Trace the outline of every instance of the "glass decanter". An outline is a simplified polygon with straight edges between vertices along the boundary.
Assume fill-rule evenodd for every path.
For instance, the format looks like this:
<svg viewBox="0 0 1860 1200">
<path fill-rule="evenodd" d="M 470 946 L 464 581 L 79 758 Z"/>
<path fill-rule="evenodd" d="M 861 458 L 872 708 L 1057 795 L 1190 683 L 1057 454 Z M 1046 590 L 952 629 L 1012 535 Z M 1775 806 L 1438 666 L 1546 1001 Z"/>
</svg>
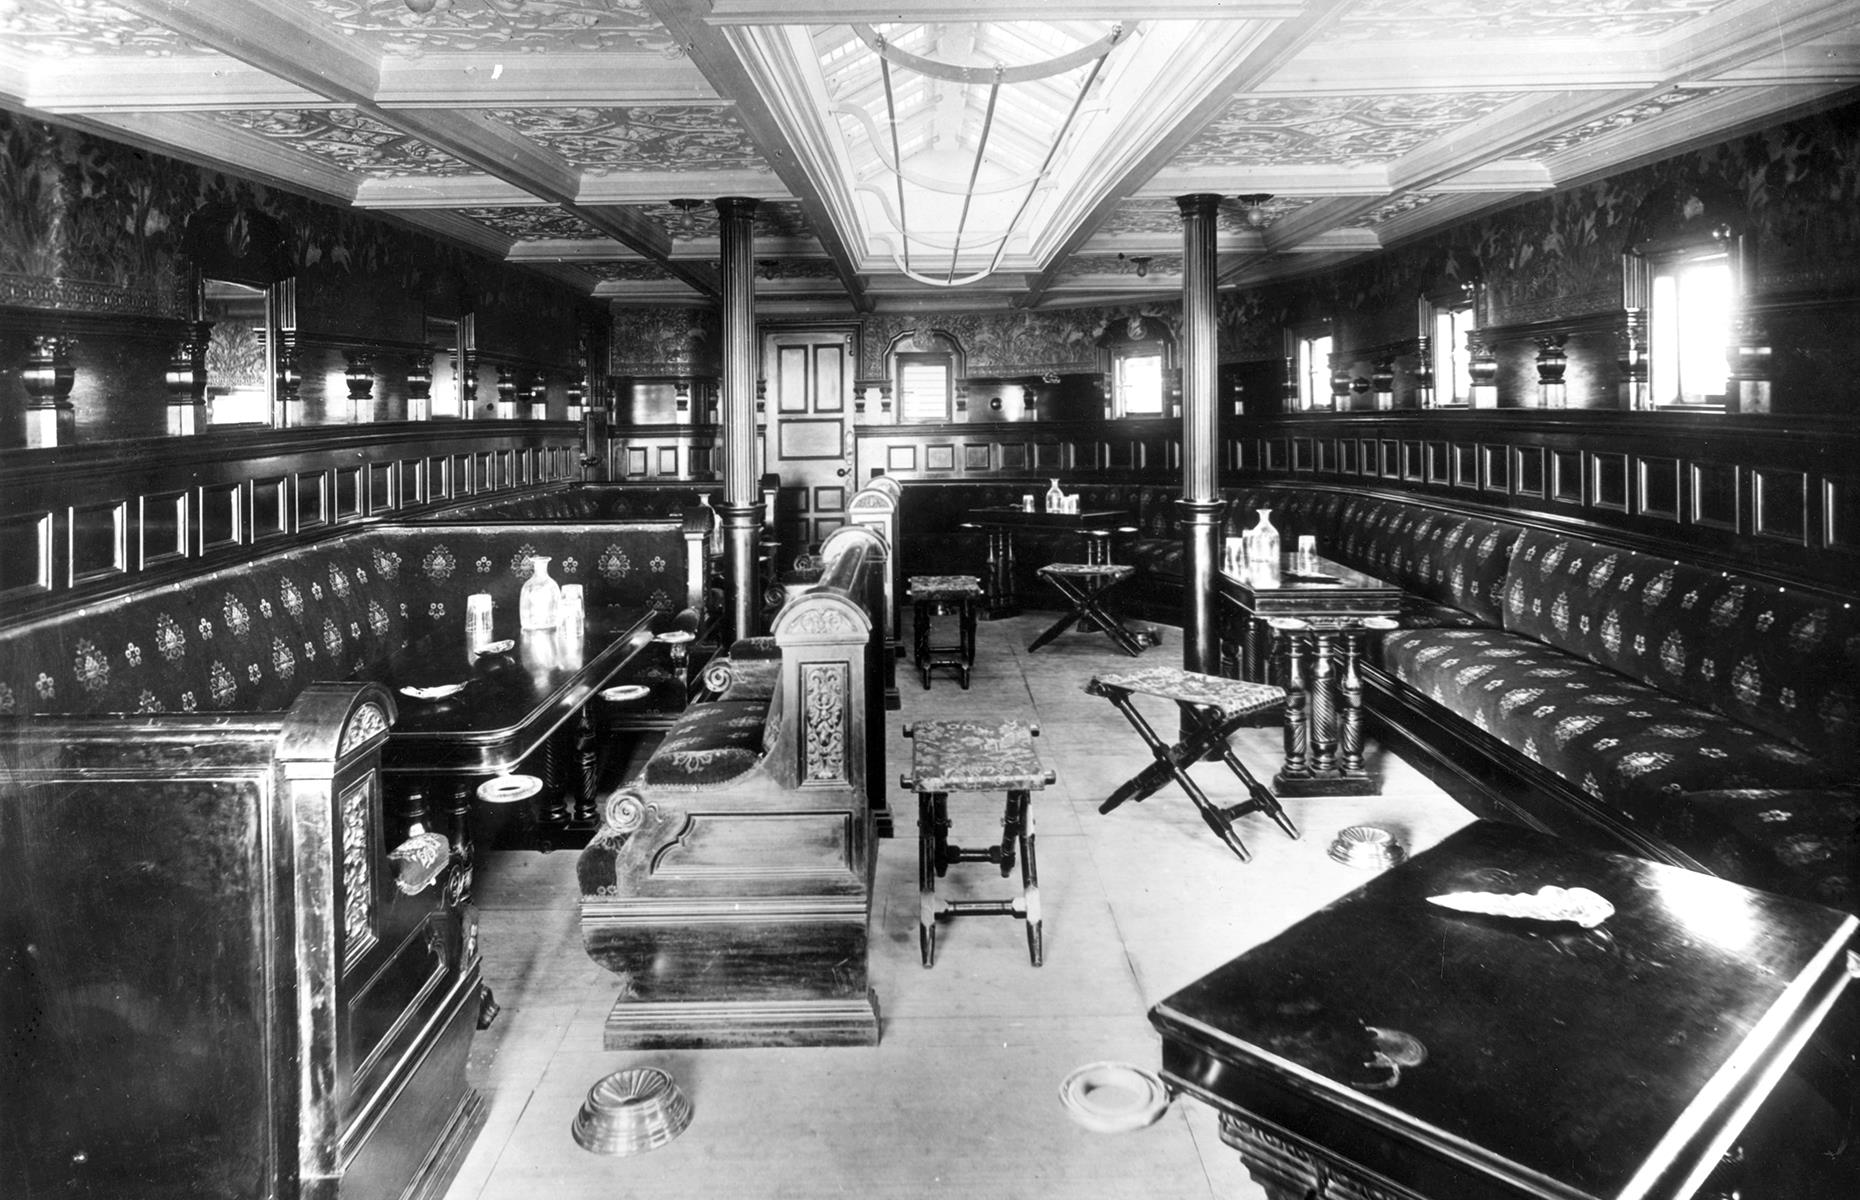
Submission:
<svg viewBox="0 0 1860 1200">
<path fill-rule="evenodd" d="M 522 630 L 539 630 L 554 629 L 558 623 L 561 606 L 561 593 L 559 584 L 549 575 L 548 570 L 551 560 L 550 556 L 533 556 L 530 561 L 531 571 L 529 578 L 522 587 L 519 600 L 520 626 Z"/>
<path fill-rule="evenodd" d="M 1045 511 L 1049 513 L 1059 513 L 1064 511 L 1065 497 L 1057 477 L 1053 477 L 1050 481 L 1050 486 L 1045 495 Z"/>
</svg>

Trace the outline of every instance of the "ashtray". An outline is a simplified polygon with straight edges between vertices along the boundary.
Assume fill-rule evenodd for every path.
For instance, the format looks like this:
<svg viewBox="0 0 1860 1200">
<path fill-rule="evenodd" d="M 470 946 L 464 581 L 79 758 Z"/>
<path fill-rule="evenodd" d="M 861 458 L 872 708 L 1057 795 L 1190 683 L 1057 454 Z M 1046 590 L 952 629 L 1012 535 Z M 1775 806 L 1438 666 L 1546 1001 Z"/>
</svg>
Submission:
<svg viewBox="0 0 1860 1200">
<path fill-rule="evenodd" d="M 516 645 L 514 639 L 505 639 L 488 643 L 474 648 L 473 653 L 480 656 L 485 655 L 506 653 Z"/>
<path fill-rule="evenodd" d="M 541 791 L 543 781 L 534 775 L 510 774 L 488 778 L 478 788 L 476 793 L 478 800 L 493 804 L 507 804 L 529 799 Z"/>
<path fill-rule="evenodd" d="M 636 1068 L 617 1071 L 594 1084 L 570 1128 L 576 1143 L 589 1152 L 612 1155 L 628 1155 L 657 1148 L 670 1142 L 687 1128 L 693 1116 L 692 1105 L 667 1072 L 654 1068 Z"/>
<path fill-rule="evenodd" d="M 1340 864 L 1361 869 L 1380 870 L 1396 865 L 1405 858 L 1405 850 L 1389 830 L 1377 826 L 1360 825 L 1343 828 L 1329 847 L 1329 856 Z"/>
<path fill-rule="evenodd" d="M 1069 1117 L 1076 1123 L 1094 1132 L 1111 1133 L 1132 1131 L 1153 1124 L 1168 1107 L 1169 1097 L 1162 1080 L 1155 1074 L 1128 1064 L 1113 1062 L 1097 1062 L 1080 1067 L 1069 1074 L 1058 1090 Z"/>
<path fill-rule="evenodd" d="M 650 688 L 643 685 L 620 685 L 605 689 L 599 693 L 601 699 L 610 702 L 628 702 L 645 697 L 650 693 Z"/>
<path fill-rule="evenodd" d="M 407 686 L 400 689 L 401 694 L 417 700 L 433 701 L 448 698 L 463 690 L 467 684 L 461 682 L 431 686 Z"/>
</svg>

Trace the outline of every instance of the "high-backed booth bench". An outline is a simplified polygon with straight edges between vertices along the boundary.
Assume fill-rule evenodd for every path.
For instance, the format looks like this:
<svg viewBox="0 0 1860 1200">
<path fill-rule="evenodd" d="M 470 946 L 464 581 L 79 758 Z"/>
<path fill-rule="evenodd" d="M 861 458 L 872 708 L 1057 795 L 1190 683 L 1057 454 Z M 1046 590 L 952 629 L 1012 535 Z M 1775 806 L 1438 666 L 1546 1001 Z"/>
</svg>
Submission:
<svg viewBox="0 0 1860 1200">
<path fill-rule="evenodd" d="M 1225 488 L 1227 534 L 1238 535 L 1267 507 L 1287 549 L 1301 533 L 1315 535 L 1321 554 L 1403 588 L 1402 630 L 1382 635 L 1364 672 L 1371 713 L 1415 744 L 1458 797 L 1482 813 L 1518 819 L 1597 845 L 1717 873 L 1742 883 L 1852 909 L 1860 903 L 1860 862 L 1856 858 L 1856 758 L 1860 753 L 1860 626 L 1853 595 L 1616 533 L 1524 513 L 1405 495 L 1297 484 Z M 1180 620 L 1184 571 L 1176 485 L 1073 483 L 1084 507 L 1127 510 L 1132 532 L 1112 544 L 1115 559 L 1139 569 L 1127 594 L 1154 618 Z M 923 560 L 980 562 L 983 542 L 960 524 L 968 509 L 1010 501 L 1026 484 L 911 484 L 903 489 L 904 571 Z M 1068 551 L 1055 534 L 1031 538 L 1018 565 L 1024 575 Z M 1231 674 L 1241 633 L 1229 608 L 1222 652 Z"/>
<path fill-rule="evenodd" d="M 361 527 L 206 575 L 94 600 L 0 629 L 0 1004 L 7 1008 L 13 1065 L 0 1079 L 0 1195 L 131 1193 L 148 1197 L 440 1194 L 474 1132 L 480 1109 L 463 1073 L 480 1001 L 479 947 L 469 909 L 470 859 L 463 799 L 428 805 L 433 786 L 468 797 L 490 744 L 522 759 L 573 725 L 598 678 L 543 691 L 516 726 L 461 741 L 456 763 L 434 766 L 418 705 L 382 685 L 431 638 L 462 638 L 466 595 L 491 593 L 505 633 L 514 634 L 518 593 L 535 555 L 552 556 L 557 579 L 584 583 L 589 605 L 634 631 L 588 657 L 587 676 L 621 669 L 659 623 L 698 603 L 704 538 L 677 518 L 626 522 L 502 524 L 443 521 Z M 457 655 L 457 675 L 499 670 Z"/>
<path fill-rule="evenodd" d="M 882 774 L 881 620 L 887 547 L 874 530 L 853 526 L 834 531 L 823 544 L 821 578 L 783 605 L 769 638 L 739 643 L 713 674 L 723 690 L 716 700 L 691 706 L 633 780 L 601 801 L 603 828 L 580 855 L 581 925 L 588 954 L 624 982 L 604 1030 L 606 1047 L 874 1044 L 879 1024 L 865 969 L 876 825 L 868 790 Z"/>
</svg>

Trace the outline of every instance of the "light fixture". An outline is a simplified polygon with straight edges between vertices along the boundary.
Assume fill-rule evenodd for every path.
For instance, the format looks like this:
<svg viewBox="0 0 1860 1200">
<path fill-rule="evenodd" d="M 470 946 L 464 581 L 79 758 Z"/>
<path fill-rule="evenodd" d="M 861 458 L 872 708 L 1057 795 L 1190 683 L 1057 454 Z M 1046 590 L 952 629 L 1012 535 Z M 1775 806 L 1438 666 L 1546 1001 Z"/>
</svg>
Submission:
<svg viewBox="0 0 1860 1200">
<path fill-rule="evenodd" d="M 1134 264 L 1134 274 L 1140 278 L 1147 276 L 1152 256 L 1144 255 L 1137 255 L 1127 256 L 1120 252 L 1117 257 L 1122 262 Z"/>
<path fill-rule="evenodd" d="M 1273 199 L 1273 195 L 1266 193 L 1256 193 L 1236 196 L 1237 201 L 1246 206 L 1243 216 L 1245 222 L 1250 228 L 1263 229 L 1269 223 L 1269 215 L 1263 206 Z"/>
<path fill-rule="evenodd" d="M 1016 65 L 951 62 L 913 53 L 868 24 L 854 23 L 853 32 L 876 57 L 883 93 L 883 114 L 848 105 L 838 109 L 863 125 L 878 163 L 892 178 L 887 184 L 867 183 L 860 188 L 874 197 L 896 233 L 877 235 L 889 244 L 893 264 L 909 278 L 931 286 L 958 287 L 986 278 L 999 268 L 1011 239 L 1042 186 L 1111 53 L 1128 32 L 1122 23 L 1095 40 L 1043 61 Z M 961 148 L 972 155 L 966 174 L 932 169 L 906 160 L 909 111 L 924 88 L 911 75 L 924 77 L 932 91 L 947 93 L 966 88 L 985 88 L 985 97 L 968 108 L 983 113 L 972 145 Z M 1082 82 L 1050 132 L 1050 142 L 1035 170 L 1005 177 L 998 166 L 985 172 L 998 110 L 1020 114 L 1046 110 L 1057 114 L 1065 102 L 1046 81 L 1084 68 Z M 997 196 L 1006 199 L 1001 223 L 978 234 L 971 229 Z M 987 254 L 986 265 L 961 276 L 966 239 L 970 254 Z M 957 210 L 952 226 L 936 220 L 936 214 L 945 204 Z M 1025 162 L 1028 155 L 1017 147 L 1003 158 Z M 1032 85 L 1046 94 L 1015 94 L 1024 85 Z"/>
</svg>

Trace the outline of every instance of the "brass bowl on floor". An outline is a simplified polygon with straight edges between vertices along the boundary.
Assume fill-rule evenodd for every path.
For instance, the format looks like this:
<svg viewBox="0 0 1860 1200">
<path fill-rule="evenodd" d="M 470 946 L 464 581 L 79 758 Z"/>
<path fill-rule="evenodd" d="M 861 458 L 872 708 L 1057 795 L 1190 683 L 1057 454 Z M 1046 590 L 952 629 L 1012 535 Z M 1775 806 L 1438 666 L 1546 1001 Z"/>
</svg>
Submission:
<svg viewBox="0 0 1860 1200">
<path fill-rule="evenodd" d="M 621 1156 L 644 1152 L 662 1146 L 677 1137 L 690 1123 L 693 1113 L 691 1104 L 667 1072 L 654 1068 L 636 1068 L 617 1071 L 593 1085 L 571 1128 L 574 1139 L 584 1149 L 594 1153 Z"/>
<path fill-rule="evenodd" d="M 1388 829 L 1372 825 L 1359 825 L 1343 828 L 1329 848 L 1330 857 L 1340 864 L 1366 870 L 1381 870 L 1399 864 L 1405 857 L 1405 850 Z"/>
</svg>

